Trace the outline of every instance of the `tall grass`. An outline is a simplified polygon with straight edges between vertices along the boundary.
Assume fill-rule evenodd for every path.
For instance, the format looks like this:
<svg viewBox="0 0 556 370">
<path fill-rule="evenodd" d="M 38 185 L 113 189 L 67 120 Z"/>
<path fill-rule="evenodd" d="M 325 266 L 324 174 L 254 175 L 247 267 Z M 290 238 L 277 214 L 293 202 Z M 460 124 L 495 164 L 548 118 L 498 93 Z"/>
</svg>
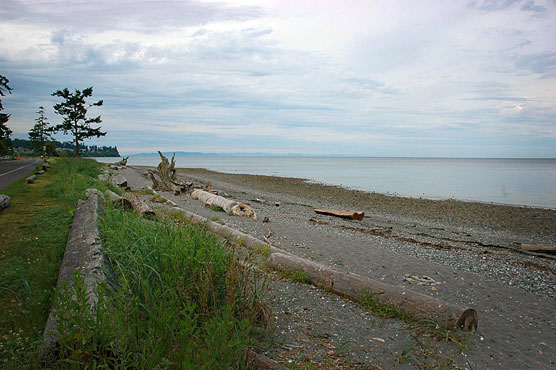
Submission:
<svg viewBox="0 0 556 370">
<path fill-rule="evenodd" d="M 260 302 L 264 281 L 256 272 L 244 267 L 236 261 L 232 252 L 225 250 L 217 238 L 198 226 L 176 226 L 165 223 L 146 221 L 131 213 L 108 207 L 101 224 L 104 247 L 111 264 L 110 277 L 97 294 L 103 298 L 92 311 L 85 296 L 85 291 L 78 276 L 73 289 L 60 292 L 58 312 L 63 336 L 59 338 L 61 359 L 57 365 L 63 367 L 82 366 L 120 368 L 152 368 L 223 369 L 245 367 L 244 350 L 251 344 L 255 325 L 260 318 L 262 307 Z"/>
</svg>

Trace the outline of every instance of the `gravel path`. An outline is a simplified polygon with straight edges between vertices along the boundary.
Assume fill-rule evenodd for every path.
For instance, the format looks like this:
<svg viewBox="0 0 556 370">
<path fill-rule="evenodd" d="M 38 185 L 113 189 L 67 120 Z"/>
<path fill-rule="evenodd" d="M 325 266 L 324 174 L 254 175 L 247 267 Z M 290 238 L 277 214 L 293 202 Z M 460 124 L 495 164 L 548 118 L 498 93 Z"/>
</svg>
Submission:
<svg viewBox="0 0 556 370">
<path fill-rule="evenodd" d="M 210 181 L 213 189 L 225 191 L 237 200 L 249 202 L 258 214 L 257 220 L 235 217 L 205 208 L 199 201 L 163 194 L 186 209 L 209 218 L 213 218 L 260 238 L 268 234 L 273 244 L 299 256 L 396 285 L 402 285 L 442 299 L 476 308 L 479 314 L 479 329 L 469 339 L 462 353 L 454 344 L 413 336 L 401 322 L 374 318 L 356 305 L 308 285 L 293 283 L 273 275 L 269 296 L 273 306 L 276 330 L 268 336 L 273 344 L 267 353 L 285 363 L 299 365 L 315 362 L 324 368 L 349 367 L 413 367 L 428 364 L 435 367 L 452 367 L 454 363 L 463 368 L 521 368 L 550 369 L 556 366 L 555 314 L 556 310 L 556 262 L 553 256 L 540 257 L 519 253 L 520 243 L 556 245 L 556 211 L 453 201 L 438 201 L 393 197 L 309 183 L 302 180 L 245 175 L 223 174 L 200 169 L 183 169 L 178 172 L 183 179 L 205 184 Z M 367 215 L 362 221 L 348 221 L 329 216 L 317 215 L 312 210 L 317 207 L 361 210 Z M 143 188 L 151 184 L 142 174 L 145 168 L 129 168 L 119 171 L 127 178 L 132 188 Z M 266 215 L 269 223 L 262 222 Z"/>
</svg>

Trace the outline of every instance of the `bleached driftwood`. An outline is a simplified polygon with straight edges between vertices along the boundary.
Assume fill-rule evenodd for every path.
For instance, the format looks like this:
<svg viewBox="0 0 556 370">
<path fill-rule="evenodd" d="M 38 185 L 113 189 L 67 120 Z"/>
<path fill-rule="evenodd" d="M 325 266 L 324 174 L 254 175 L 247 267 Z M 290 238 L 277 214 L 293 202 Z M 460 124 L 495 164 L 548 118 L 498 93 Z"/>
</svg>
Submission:
<svg viewBox="0 0 556 370">
<path fill-rule="evenodd" d="M 364 212 L 352 211 L 343 210 L 323 209 L 314 209 L 315 212 L 319 214 L 330 215 L 342 218 L 345 218 L 357 220 L 362 220 L 364 217 Z"/>
<path fill-rule="evenodd" d="M 144 201 L 136 194 L 132 193 L 126 193 L 125 192 L 124 197 L 129 202 L 136 213 L 141 216 L 146 215 L 150 216 L 154 216 L 155 214 L 154 210 Z"/>
<path fill-rule="evenodd" d="M 123 208 L 127 208 L 129 209 L 134 208 L 129 200 L 129 199 L 122 197 L 115 193 L 110 190 L 106 190 L 105 193 L 111 203 L 117 204 Z"/>
<path fill-rule="evenodd" d="M 28 184 L 32 184 L 35 180 L 36 179 L 36 175 L 33 175 L 31 176 L 26 179 L 26 183 Z"/>
<path fill-rule="evenodd" d="M 243 203 L 240 203 L 206 191 L 198 189 L 195 189 L 191 194 L 192 199 L 198 199 L 204 202 L 207 207 L 216 206 L 222 208 L 225 212 L 229 213 L 230 212 L 235 215 L 240 216 L 254 218 L 256 219 L 256 215 L 253 209 L 249 206 Z"/>
<path fill-rule="evenodd" d="M 126 188 L 127 186 L 127 180 L 124 176 L 120 175 L 116 175 L 112 177 L 111 176 L 111 181 L 115 186 Z"/>
<path fill-rule="evenodd" d="M 172 157 L 171 162 L 158 150 L 161 160 L 156 170 L 148 170 L 149 176 L 153 184 L 152 188 L 156 190 L 163 190 L 172 191 L 176 195 L 185 192 L 190 186 L 182 180 L 177 177 L 175 166 L 175 153 Z M 154 176 L 158 176 L 159 180 Z"/>
<path fill-rule="evenodd" d="M 421 293 L 398 286 L 387 284 L 383 282 L 358 275 L 337 270 L 324 265 L 295 256 L 278 253 L 272 253 L 268 261 L 269 265 L 280 270 L 289 271 L 301 271 L 307 274 L 311 283 L 331 290 L 332 292 L 352 298 L 357 299 L 364 293 L 371 293 L 380 303 L 390 304 L 401 309 L 408 314 L 419 317 L 431 317 L 445 324 L 448 329 L 461 329 L 467 331 L 475 332 L 478 322 L 478 317 L 475 309 L 440 300 Z"/>
<path fill-rule="evenodd" d="M 7 207 L 8 207 L 11 201 L 11 198 L 8 196 L 4 194 L 0 194 L 0 210 L 2 210 Z"/>
</svg>

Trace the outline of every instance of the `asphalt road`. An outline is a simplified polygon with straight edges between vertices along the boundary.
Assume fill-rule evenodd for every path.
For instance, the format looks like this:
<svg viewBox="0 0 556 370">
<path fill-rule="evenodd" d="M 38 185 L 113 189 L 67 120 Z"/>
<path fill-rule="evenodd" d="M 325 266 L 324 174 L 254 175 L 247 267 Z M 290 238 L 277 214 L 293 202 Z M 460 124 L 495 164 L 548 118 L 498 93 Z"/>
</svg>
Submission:
<svg viewBox="0 0 556 370">
<path fill-rule="evenodd" d="M 21 160 L 16 160 L 0 161 L 0 191 L 6 188 L 15 181 L 23 177 L 31 174 L 35 170 L 36 165 L 40 163 L 40 159 L 25 159 Z"/>
</svg>

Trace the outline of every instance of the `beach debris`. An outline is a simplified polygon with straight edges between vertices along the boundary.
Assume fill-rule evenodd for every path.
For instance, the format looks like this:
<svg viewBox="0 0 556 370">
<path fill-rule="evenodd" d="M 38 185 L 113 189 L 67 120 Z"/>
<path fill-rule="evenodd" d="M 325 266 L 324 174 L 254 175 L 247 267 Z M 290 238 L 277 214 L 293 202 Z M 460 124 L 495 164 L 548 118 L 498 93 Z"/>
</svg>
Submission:
<svg viewBox="0 0 556 370">
<path fill-rule="evenodd" d="M 272 244 L 270 240 L 271 235 L 272 237 L 272 232 L 270 228 L 268 228 L 268 232 L 266 236 L 263 236 L 263 240 L 267 243 L 270 244 Z"/>
<path fill-rule="evenodd" d="M 123 176 L 119 174 L 110 178 L 111 182 L 116 186 L 124 188 L 128 187 L 127 186 L 127 179 Z"/>
<path fill-rule="evenodd" d="M 210 188 L 212 184 L 210 181 L 206 184 L 204 191 L 205 190 L 207 192 L 211 192 Z"/>
<path fill-rule="evenodd" d="M 129 202 L 136 213 L 141 216 L 145 215 L 146 216 L 154 216 L 155 214 L 154 210 L 144 201 L 137 194 L 128 192 L 124 194 L 124 198 Z"/>
<path fill-rule="evenodd" d="M 125 209 L 129 209 L 133 208 L 131 202 L 127 199 L 115 193 L 110 190 L 106 190 L 104 194 L 106 195 L 110 202 L 118 205 Z"/>
<path fill-rule="evenodd" d="M 256 215 L 253 209 L 249 205 L 228 199 L 218 195 L 199 189 L 196 189 L 191 192 L 192 199 L 197 199 L 203 201 L 207 207 L 216 206 L 222 208 L 225 212 L 230 213 L 230 212 L 234 215 L 252 218 L 256 219 Z"/>
<path fill-rule="evenodd" d="M 127 157 L 123 157 L 123 159 L 115 164 L 122 166 L 126 166 L 127 164 L 127 162 L 129 158 L 129 156 Z"/>
<path fill-rule="evenodd" d="M 278 207 L 282 204 L 279 202 L 275 202 L 275 206 Z"/>
<path fill-rule="evenodd" d="M 156 170 L 149 170 L 148 172 L 153 184 L 152 188 L 156 190 L 163 190 L 172 191 L 176 195 L 186 192 L 190 187 L 187 183 L 177 177 L 175 166 L 175 152 L 171 159 L 171 162 L 158 150 L 161 160 Z M 158 176 L 159 180 L 156 179 L 155 175 Z"/>
<path fill-rule="evenodd" d="M 417 283 L 417 285 L 428 285 L 432 286 L 436 285 L 440 285 L 441 283 L 428 276 L 424 276 L 420 277 L 416 275 L 413 275 L 406 273 L 403 280 L 412 283 Z"/>
<path fill-rule="evenodd" d="M 358 220 L 362 220 L 364 217 L 364 212 L 354 211 L 343 210 L 325 209 L 314 209 L 315 212 L 319 214 L 330 215 L 338 217 L 343 218 Z"/>
<path fill-rule="evenodd" d="M 521 250 L 525 251 L 544 252 L 556 252 L 556 245 L 552 246 L 546 245 L 538 245 L 526 244 L 522 244 L 521 246 Z"/>
<path fill-rule="evenodd" d="M 2 210 L 7 207 L 8 207 L 11 201 L 11 198 L 8 196 L 4 194 L 0 194 L 0 210 Z"/>
<path fill-rule="evenodd" d="M 28 184 L 32 184 L 35 180 L 36 179 L 36 175 L 33 175 L 31 176 L 26 179 L 26 183 Z"/>
<path fill-rule="evenodd" d="M 269 216 L 265 216 L 263 219 L 263 223 L 268 223 L 269 221 Z"/>
<path fill-rule="evenodd" d="M 42 165 L 42 169 L 45 171 L 49 168 L 51 168 L 50 164 L 46 163 L 43 163 Z"/>
<path fill-rule="evenodd" d="M 45 173 L 45 171 L 44 170 L 40 170 L 36 172 L 37 175 L 41 175 Z"/>
<path fill-rule="evenodd" d="M 266 201 L 264 199 L 256 198 L 255 199 L 251 199 L 252 202 L 264 204 Z"/>
<path fill-rule="evenodd" d="M 373 338 L 372 339 L 372 340 L 380 343 L 385 343 L 385 340 L 381 338 L 375 337 Z"/>
</svg>

